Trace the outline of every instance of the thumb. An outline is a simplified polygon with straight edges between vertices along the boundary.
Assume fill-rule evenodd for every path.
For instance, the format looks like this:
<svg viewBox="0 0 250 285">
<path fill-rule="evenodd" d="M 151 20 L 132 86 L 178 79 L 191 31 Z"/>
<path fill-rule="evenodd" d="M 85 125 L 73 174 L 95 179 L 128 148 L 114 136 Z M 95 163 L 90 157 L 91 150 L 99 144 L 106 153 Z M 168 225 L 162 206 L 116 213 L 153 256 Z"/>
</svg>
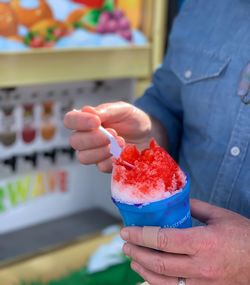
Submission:
<svg viewBox="0 0 250 285">
<path fill-rule="evenodd" d="M 120 102 L 105 103 L 94 107 L 86 106 L 81 110 L 84 111 L 93 113 L 99 117 L 102 125 L 106 128 L 112 128 L 116 130 L 119 135 L 125 138 L 129 141 L 141 140 L 142 139 L 144 140 L 151 130 L 151 121 L 148 115 L 144 112 L 131 104 L 125 102 L 119 101 Z"/>
<path fill-rule="evenodd" d="M 122 121 L 125 119 L 130 117 L 134 110 L 134 106 L 125 102 L 115 102 L 113 103 L 106 103 L 96 106 L 95 108 L 87 109 L 87 111 L 95 112 L 95 114 L 99 116 L 101 120 L 101 122 L 105 124 L 105 123 L 110 124 L 117 123 Z"/>
<path fill-rule="evenodd" d="M 96 107 L 90 106 L 89 105 L 85 106 L 81 109 L 82 112 L 86 112 L 91 113 L 97 115 L 100 119 L 102 124 L 103 121 L 102 118 L 105 117 L 106 112 L 108 115 L 108 106 L 104 106 L 110 104 L 103 104 Z M 122 137 L 118 136 L 118 135 L 116 130 L 112 128 L 108 128 L 108 130 L 117 140 L 120 146 L 123 147 L 125 146 L 125 141 Z M 104 108 L 107 107 L 106 109 Z M 112 111 L 111 114 L 112 116 Z M 107 114 L 106 116 L 108 116 Z"/>
<path fill-rule="evenodd" d="M 191 206 L 191 213 L 193 217 L 202 222 L 207 224 L 211 224 L 213 220 L 217 218 L 222 216 L 222 212 L 221 209 L 208 203 L 196 199 L 192 199 L 190 200 Z"/>
</svg>

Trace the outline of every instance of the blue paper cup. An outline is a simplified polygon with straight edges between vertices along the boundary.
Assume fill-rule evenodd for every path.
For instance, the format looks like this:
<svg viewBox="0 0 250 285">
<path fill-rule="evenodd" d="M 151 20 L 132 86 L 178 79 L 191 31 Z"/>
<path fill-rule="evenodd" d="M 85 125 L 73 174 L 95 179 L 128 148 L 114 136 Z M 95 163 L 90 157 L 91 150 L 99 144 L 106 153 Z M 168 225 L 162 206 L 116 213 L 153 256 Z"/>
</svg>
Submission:
<svg viewBox="0 0 250 285">
<path fill-rule="evenodd" d="M 182 191 L 166 199 L 144 205 L 143 204 L 131 205 L 122 203 L 112 199 L 115 204 L 118 208 L 123 220 L 125 226 L 158 226 L 164 228 L 187 228 L 192 226 L 189 198 L 190 188 L 190 181 L 188 177 L 186 184 Z"/>
</svg>

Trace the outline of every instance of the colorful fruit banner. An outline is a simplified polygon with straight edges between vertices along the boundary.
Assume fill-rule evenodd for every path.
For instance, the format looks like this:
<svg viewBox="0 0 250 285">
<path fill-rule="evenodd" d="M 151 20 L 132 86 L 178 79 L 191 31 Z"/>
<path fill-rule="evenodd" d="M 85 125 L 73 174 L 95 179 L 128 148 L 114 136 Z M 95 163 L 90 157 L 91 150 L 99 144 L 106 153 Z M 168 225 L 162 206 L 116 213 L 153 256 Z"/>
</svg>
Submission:
<svg viewBox="0 0 250 285">
<path fill-rule="evenodd" d="M 142 0 L 11 0 L 7 1 L 0 0 L 0 52 L 9 51 L 18 51 L 37 48 L 61 48 L 84 47 L 97 47 L 139 45 L 144 45 L 147 41 L 141 30 L 142 20 Z"/>
</svg>

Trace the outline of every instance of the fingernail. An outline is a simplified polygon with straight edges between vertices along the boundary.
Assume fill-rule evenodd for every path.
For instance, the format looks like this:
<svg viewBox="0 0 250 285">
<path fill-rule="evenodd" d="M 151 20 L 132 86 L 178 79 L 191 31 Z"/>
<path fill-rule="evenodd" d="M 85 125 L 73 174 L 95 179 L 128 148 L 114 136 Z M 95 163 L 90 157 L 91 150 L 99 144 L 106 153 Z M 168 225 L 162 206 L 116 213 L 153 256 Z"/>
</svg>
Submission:
<svg viewBox="0 0 250 285">
<path fill-rule="evenodd" d="M 128 230 L 124 229 L 122 229 L 120 234 L 123 240 L 127 240 L 129 238 L 129 234 Z"/>
<path fill-rule="evenodd" d="M 124 251 L 125 255 L 130 256 L 130 254 L 131 250 L 129 245 L 127 244 L 126 243 L 123 247 L 123 253 Z"/>
</svg>

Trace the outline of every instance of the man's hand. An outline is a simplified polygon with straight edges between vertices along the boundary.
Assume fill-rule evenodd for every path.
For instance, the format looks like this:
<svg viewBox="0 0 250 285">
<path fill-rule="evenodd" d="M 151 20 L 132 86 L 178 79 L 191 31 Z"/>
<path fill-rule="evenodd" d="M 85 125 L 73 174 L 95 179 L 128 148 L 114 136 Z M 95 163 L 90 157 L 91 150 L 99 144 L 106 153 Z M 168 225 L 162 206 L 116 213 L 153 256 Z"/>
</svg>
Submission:
<svg viewBox="0 0 250 285">
<path fill-rule="evenodd" d="M 145 239 L 143 237 L 143 228 L 134 227 L 128 228 L 124 228 L 121 232 L 122 238 L 127 242 L 124 246 L 124 250 L 125 254 L 132 258 L 131 267 L 152 285 L 177 285 L 177 281 L 178 277 L 185 277 L 187 285 L 245 285 L 250 284 L 250 221 L 247 219 L 233 212 L 196 200 L 191 200 L 191 209 L 193 217 L 207 224 L 207 226 L 196 227 L 188 229 L 153 229 L 145 231 L 150 235 Z M 148 242 L 148 237 L 153 240 Z"/>
<path fill-rule="evenodd" d="M 70 143 L 73 148 L 78 151 L 77 154 L 79 161 L 84 164 L 97 164 L 99 170 L 106 172 L 110 172 L 112 168 L 109 149 L 109 141 L 97 128 L 102 125 L 109 130 L 112 134 L 116 136 L 121 145 L 125 144 L 124 140 L 128 143 L 133 143 L 140 147 L 145 147 L 152 135 L 152 122 L 148 115 L 139 109 L 130 104 L 123 102 L 117 102 L 115 103 L 110 103 L 102 104 L 96 107 L 85 106 L 79 111 L 71 111 L 65 115 L 64 122 L 65 127 L 74 130 L 74 132 L 70 139 Z"/>
</svg>

